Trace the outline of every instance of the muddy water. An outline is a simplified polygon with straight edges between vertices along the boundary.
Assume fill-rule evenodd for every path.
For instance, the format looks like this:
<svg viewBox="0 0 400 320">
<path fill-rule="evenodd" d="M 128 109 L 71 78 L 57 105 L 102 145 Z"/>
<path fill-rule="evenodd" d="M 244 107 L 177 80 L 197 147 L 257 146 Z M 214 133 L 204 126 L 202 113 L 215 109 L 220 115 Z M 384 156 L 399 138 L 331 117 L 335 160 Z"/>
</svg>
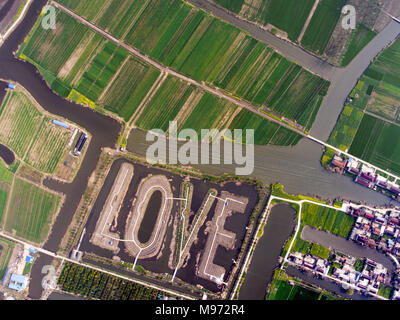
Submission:
<svg viewBox="0 0 400 320">
<path fill-rule="evenodd" d="M 138 236 L 138 240 L 143 244 L 148 242 L 153 232 L 157 219 L 158 215 L 160 214 L 162 195 L 161 191 L 155 191 L 151 196 L 149 200 L 148 205 L 139 229 Z"/>
<path fill-rule="evenodd" d="M 359 245 L 352 241 L 323 231 L 312 228 L 306 225 L 303 229 L 301 236 L 302 239 L 311 242 L 316 243 L 328 248 L 334 249 L 345 254 L 347 254 L 356 258 L 368 258 L 376 262 L 380 263 L 387 268 L 389 272 L 393 272 L 395 268 L 393 261 L 387 256 L 377 251 L 377 250 Z"/>
<path fill-rule="evenodd" d="M 272 280 L 274 270 L 278 265 L 278 258 L 281 253 L 283 245 L 293 232 L 295 224 L 296 212 L 290 205 L 282 203 L 274 206 L 271 211 L 264 229 L 264 233 L 257 245 L 250 265 L 239 293 L 239 299 L 244 300 L 263 300 L 265 297 L 268 283 Z"/>
<path fill-rule="evenodd" d="M 15 160 L 15 156 L 13 152 L 8 148 L 5 146 L 1 144 L 0 145 L 0 158 L 2 158 L 7 165 L 11 165 L 14 161 Z"/>
<path fill-rule="evenodd" d="M 337 197 L 354 201 L 364 201 L 368 198 L 368 203 L 375 205 L 382 205 L 391 203 L 391 199 L 381 194 L 368 189 L 356 184 L 348 177 L 330 173 L 321 166 L 320 161 L 322 154 L 322 149 L 320 145 L 308 139 L 302 139 L 296 147 L 260 146 L 255 146 L 255 168 L 252 176 L 260 180 L 266 184 L 281 183 L 285 186 L 285 190 L 290 193 L 308 195 L 317 195 L 323 198 L 329 199 Z M 129 135 L 127 150 L 144 157 L 151 142 L 146 142 L 146 132 L 136 129 Z M 235 173 L 235 166 L 231 165 L 215 165 L 195 165 L 194 167 L 205 173 L 216 175 L 220 175 L 224 173 Z"/>
</svg>

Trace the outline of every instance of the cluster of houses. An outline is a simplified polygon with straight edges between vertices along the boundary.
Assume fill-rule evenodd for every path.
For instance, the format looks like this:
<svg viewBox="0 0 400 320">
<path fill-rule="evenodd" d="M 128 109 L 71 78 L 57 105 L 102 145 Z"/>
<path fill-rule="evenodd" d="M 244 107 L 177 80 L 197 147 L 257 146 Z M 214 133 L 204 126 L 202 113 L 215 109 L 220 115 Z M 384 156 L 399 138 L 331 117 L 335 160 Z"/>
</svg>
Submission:
<svg viewBox="0 0 400 320">
<path fill-rule="evenodd" d="M 377 294 L 380 286 L 390 281 L 387 270 L 384 266 L 368 259 L 363 260 L 362 268 L 357 271 L 355 258 L 343 255 L 336 255 L 334 259 L 330 261 L 307 254 L 305 255 L 299 252 L 294 252 L 289 257 L 289 261 L 297 267 L 323 276 L 329 275 L 331 277 L 338 280 L 345 287 L 347 284 L 361 293 L 366 294 Z"/>
<path fill-rule="evenodd" d="M 336 278 L 342 281 L 352 285 L 356 287 L 356 289 L 362 293 L 366 293 L 377 294 L 380 286 L 383 285 L 390 280 L 387 270 L 384 266 L 369 259 L 365 260 L 361 271 L 357 271 L 355 267 L 356 258 L 352 257 L 340 257 L 338 262 L 343 268 L 334 268 L 332 275 L 332 277 Z"/>
<path fill-rule="evenodd" d="M 373 211 L 372 209 L 363 207 L 359 208 L 355 208 L 350 205 L 347 209 L 347 213 L 357 218 L 351 233 L 350 238 L 359 244 L 380 250 L 385 253 L 389 253 L 394 255 L 400 257 L 400 213 L 393 210 L 389 210 L 385 213 L 377 211 Z"/>
<path fill-rule="evenodd" d="M 390 181 L 386 178 L 378 174 L 375 169 L 361 163 L 351 158 L 343 157 L 336 154 L 332 159 L 331 164 L 329 168 L 333 171 L 338 173 L 343 174 L 347 173 L 355 177 L 355 182 L 361 185 L 370 189 L 383 192 L 389 195 L 394 199 L 400 201 L 400 186 L 395 183 Z"/>
<path fill-rule="evenodd" d="M 296 253 L 291 253 L 288 259 L 291 262 L 295 265 L 309 271 L 313 271 L 320 274 L 327 275 L 329 271 L 329 264 L 327 260 L 308 254 L 303 254 L 299 252 L 294 252 Z"/>
</svg>

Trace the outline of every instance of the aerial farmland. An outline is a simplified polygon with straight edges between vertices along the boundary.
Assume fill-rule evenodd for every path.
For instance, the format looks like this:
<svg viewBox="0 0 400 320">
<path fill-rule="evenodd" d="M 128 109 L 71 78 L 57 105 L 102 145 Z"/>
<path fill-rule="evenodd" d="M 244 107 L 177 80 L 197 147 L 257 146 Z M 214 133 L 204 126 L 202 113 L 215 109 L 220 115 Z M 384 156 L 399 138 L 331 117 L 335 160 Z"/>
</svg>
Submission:
<svg viewBox="0 0 400 320">
<path fill-rule="evenodd" d="M 75 2 L 60 2 L 96 25 L 103 27 L 117 38 L 155 60 L 146 62 L 134 57 L 124 49 L 75 20 L 63 9 L 59 10 L 58 29 L 68 29 L 70 49 L 65 50 L 59 45 L 68 35 L 63 32 L 59 34 L 38 27 L 39 21 L 21 47 L 18 54 L 20 58 L 31 62 L 37 66 L 46 80 L 56 92 L 74 101 L 91 107 L 100 112 L 105 111 L 115 115 L 124 122 L 130 123 L 134 120 L 136 126 L 146 130 L 159 127 L 163 129 L 177 116 L 190 117 L 191 103 L 185 103 L 186 99 L 194 99 L 190 92 L 203 83 L 212 90 L 221 88 L 223 94 L 235 98 L 238 106 L 242 101 L 250 103 L 255 110 L 273 114 L 292 122 L 302 130 L 310 129 L 329 86 L 328 82 L 284 58 L 270 48 L 247 35 L 236 28 L 180 1 L 138 2 L 131 4 L 127 1 L 119 8 L 129 7 L 129 15 L 122 20 L 114 20 L 111 13 L 117 2 L 100 3 L 102 10 L 94 12 L 91 6 L 81 6 Z M 167 100 L 174 106 L 166 112 L 152 106 L 160 99 L 165 99 L 165 91 L 172 90 L 173 86 L 188 87 L 182 97 L 178 95 Z M 205 121 L 205 125 L 222 127 L 230 122 L 224 106 L 212 108 L 224 115 L 223 119 L 215 117 Z M 169 67 L 197 81 L 185 84 L 185 78 L 176 79 L 171 75 L 165 76 L 169 71 L 162 66 Z M 153 112 L 163 112 L 163 120 L 154 121 Z M 129 77 L 138 80 L 126 82 Z M 230 105 L 229 109 L 233 111 L 236 106 Z M 83 69 L 83 61 L 89 61 Z M 193 111 L 199 111 L 200 106 Z M 131 23 L 124 22 L 132 19 Z"/>
<path fill-rule="evenodd" d="M 383 25 L 389 22 L 383 13 L 377 9 L 377 5 L 386 8 L 390 6 L 389 2 L 378 3 L 374 0 L 367 0 L 363 1 L 357 0 L 307 0 L 302 1 L 290 0 L 241 0 L 237 1 L 215 0 L 216 3 L 230 11 L 263 27 L 280 37 L 287 39 L 322 57 L 331 63 L 343 66 L 347 66 L 375 36 L 381 30 Z M 341 10 L 346 5 L 352 5 L 357 7 L 358 14 L 356 30 L 352 34 L 340 28 L 341 20 L 344 16 Z"/>
<path fill-rule="evenodd" d="M 396 137 L 400 133 L 398 104 L 400 100 L 399 79 L 397 71 L 398 63 L 397 58 L 400 54 L 400 42 L 397 40 L 381 54 L 377 58 L 365 72 L 348 98 L 347 103 L 329 140 L 333 145 L 343 150 L 347 150 L 356 157 L 363 159 L 393 173 L 400 174 L 400 168 L 398 164 L 400 153 Z"/>
<path fill-rule="evenodd" d="M 1 117 L 0 124 L 4 130 L 0 134 L 0 142 L 14 151 L 17 157 L 33 168 L 45 174 L 53 174 L 60 179 L 65 181 L 72 180 L 77 169 L 80 159 L 71 157 L 69 152 L 76 136 L 74 133 L 78 128 L 72 129 L 73 125 L 66 125 L 68 128 L 58 126 L 53 123 L 54 117 L 52 117 L 43 110 L 37 102 L 33 100 L 21 86 L 14 90 L 10 90 L 7 94 L 0 110 Z"/>
<path fill-rule="evenodd" d="M 244 300 L 400 300 L 400 144 L 397 138 L 400 134 L 400 59 L 400 6 L 396 0 L 283 0 L 0 0 L 0 300 L 156 300 L 155 305 L 139 304 L 139 309 L 156 317 L 202 315 L 254 316 Z M 170 307 L 165 300 L 201 300 L 200 309 L 188 307 L 177 301 L 178 307 Z M 235 300 L 218 311 L 214 300 Z M 303 311 L 294 308 L 297 318 Z"/>
</svg>

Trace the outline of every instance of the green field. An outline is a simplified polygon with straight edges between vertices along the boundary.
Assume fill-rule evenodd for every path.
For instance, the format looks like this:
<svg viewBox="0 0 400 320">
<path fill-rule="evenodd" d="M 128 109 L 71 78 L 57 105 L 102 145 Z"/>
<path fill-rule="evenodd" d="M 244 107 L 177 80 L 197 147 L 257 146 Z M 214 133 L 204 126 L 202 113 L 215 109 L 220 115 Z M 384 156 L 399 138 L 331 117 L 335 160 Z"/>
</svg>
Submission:
<svg viewBox="0 0 400 320">
<path fill-rule="evenodd" d="M 199 134 L 202 129 L 215 129 L 220 130 L 227 128 L 232 130 L 237 129 L 255 129 L 255 144 L 262 145 L 268 144 L 286 146 L 296 145 L 302 136 L 294 132 L 253 113 L 246 109 L 236 112 L 238 107 L 232 103 L 191 86 L 177 78 L 168 76 L 160 88 L 147 103 L 142 113 L 140 113 L 135 121 L 135 125 L 144 130 L 161 129 L 166 132 L 169 126 L 169 121 L 175 120 L 178 124 L 178 129 L 183 129 L 188 128 L 193 129 Z M 229 126 L 226 125 L 230 122 Z"/>
<path fill-rule="evenodd" d="M 224 99 L 218 97 L 198 89 L 179 79 L 169 75 L 155 95 L 147 103 L 145 108 L 138 118 L 135 123 L 138 127 L 147 130 L 158 128 L 167 131 L 169 125 L 169 121 L 175 120 L 178 124 L 178 129 L 194 129 L 199 135 L 202 129 L 222 129 L 226 123 L 233 115 L 238 106 Z"/>
<path fill-rule="evenodd" d="M 3 161 L 0 160 L 0 221 L 1 221 L 6 209 L 7 202 L 11 187 L 12 182 L 14 177 L 12 172 L 10 172 L 3 162 Z"/>
<path fill-rule="evenodd" d="M 260 1 L 244 0 L 237 0 L 233 1 L 227 0 L 216 0 L 217 3 L 231 11 L 235 12 L 252 21 L 265 25 L 269 23 L 279 29 L 288 33 L 288 37 L 293 41 L 296 41 L 300 34 L 314 3 L 314 0 L 304 0 L 300 1 L 296 0 L 264 0 Z"/>
<path fill-rule="evenodd" d="M 229 128 L 230 130 L 239 129 L 245 130 L 248 129 L 254 129 L 255 131 L 254 143 L 258 145 L 266 145 L 266 144 L 287 146 L 296 145 L 302 137 L 302 136 L 262 117 L 251 112 L 244 108 L 233 120 Z"/>
<path fill-rule="evenodd" d="M 326 260 L 329 257 L 330 251 L 329 249 L 320 245 L 303 240 L 301 236 L 304 227 L 308 225 L 313 228 L 328 232 L 341 237 L 348 238 L 355 222 L 355 218 L 343 212 L 314 204 L 304 203 L 302 209 L 301 225 L 292 247 L 291 252 L 299 252 L 303 254 L 311 254 Z M 292 240 L 290 240 L 285 244 L 285 249 L 287 249 Z"/>
<path fill-rule="evenodd" d="M 45 117 L 42 122 L 29 150 L 25 160 L 27 163 L 41 171 L 52 173 L 54 172 L 57 166 L 66 152 L 66 147 L 72 135 L 71 131 L 62 129 L 52 124 L 50 118 Z"/>
<path fill-rule="evenodd" d="M 326 260 L 329 256 L 330 255 L 330 251 L 329 249 L 314 243 L 313 243 L 311 247 L 310 252 L 311 255 L 319 257 Z"/>
<path fill-rule="evenodd" d="M 23 270 L 23 275 L 25 275 L 29 276 L 30 273 L 33 265 L 33 263 L 26 263 Z"/>
<path fill-rule="evenodd" d="M 378 296 L 379 295 L 387 299 L 390 299 L 393 289 L 391 286 L 388 286 L 380 285 L 378 292 Z"/>
<path fill-rule="evenodd" d="M 2 238 L 0 238 L 0 281 L 2 280 L 5 274 L 9 262 L 15 245 L 14 243 L 9 241 Z"/>
<path fill-rule="evenodd" d="M 0 182 L 4 182 L 10 185 L 11 185 L 13 179 L 13 175 L 10 171 L 6 166 L 2 160 L 0 160 Z"/>
<path fill-rule="evenodd" d="M 113 82 L 108 90 L 99 101 L 99 104 L 104 105 L 106 109 L 116 113 L 122 117 L 126 122 L 130 119 L 160 74 L 160 71 L 152 67 L 133 57 L 130 57 L 124 67 Z M 133 78 L 132 75 L 136 75 Z"/>
<path fill-rule="evenodd" d="M 37 67 L 51 87 L 60 95 L 79 103 L 86 104 L 92 107 L 97 105 L 117 114 L 125 120 L 128 121 L 157 78 L 160 72 L 146 63 L 137 58 L 133 57 L 124 49 L 107 40 L 87 27 L 81 24 L 65 13 L 58 11 L 56 31 L 42 29 L 39 24 L 40 19 L 18 52 L 20 58 L 32 63 Z"/>
<path fill-rule="evenodd" d="M 350 146 L 357 132 L 357 130 L 365 114 L 360 110 L 356 108 L 348 106 L 345 106 L 339 119 L 337 124 L 334 129 L 328 141 L 328 143 L 344 151 L 350 148 Z"/>
<path fill-rule="evenodd" d="M 288 276 L 284 271 L 280 270 L 275 270 L 274 277 L 271 283 L 271 286 L 266 299 L 269 300 L 336 300 L 340 298 L 329 293 L 305 284 L 294 278 Z"/>
<path fill-rule="evenodd" d="M 397 40 L 373 61 L 349 96 L 352 99 L 344 109 L 334 130 L 329 141 L 333 145 L 343 150 L 349 148 L 349 153 L 375 165 L 380 168 L 398 174 L 400 173 L 400 145 L 395 137 L 400 135 L 400 76 L 397 70 L 400 66 L 400 40 Z"/>
<path fill-rule="evenodd" d="M 316 10 L 304 35 L 301 43 L 303 47 L 314 52 L 319 54 L 323 54 L 327 45 L 336 26 L 340 17 L 341 13 L 342 7 L 346 4 L 347 0 L 321 0 Z"/>
<path fill-rule="evenodd" d="M 208 93 L 204 93 L 197 105 L 195 106 L 190 114 L 180 128 L 182 129 L 189 128 L 196 130 L 197 133 L 200 133 L 201 129 L 208 128 L 221 130 L 233 114 L 237 108 L 237 106 L 224 99 L 215 96 Z"/>
<path fill-rule="evenodd" d="M 372 31 L 364 25 L 360 24 L 355 31 L 353 31 L 347 48 L 342 59 L 341 64 L 343 66 L 347 66 L 357 55 L 376 35 L 376 32 Z"/>
<path fill-rule="evenodd" d="M 302 224 L 311 226 L 311 227 L 332 233 L 333 234 L 346 238 L 349 236 L 355 222 L 355 218 L 343 212 L 317 205 L 313 204 L 305 203 L 302 210 Z"/>
<path fill-rule="evenodd" d="M 94 57 L 90 66 L 84 74 L 77 85 L 76 90 L 82 93 L 92 101 L 97 101 L 105 88 L 120 67 L 123 62 L 127 57 L 128 53 L 122 48 L 117 46 L 113 43 L 107 42 L 99 53 Z"/>
<path fill-rule="evenodd" d="M 64 155 L 67 151 L 67 144 L 72 135 L 72 131 L 56 126 L 51 123 L 51 119 L 40 112 L 35 104 L 22 88 L 18 88 L 13 91 L 8 92 L 4 103 L 0 111 L 0 126 L 2 129 L 0 132 L 0 142 L 12 149 L 19 157 L 36 169 L 48 173 L 53 173 Z"/>
<path fill-rule="evenodd" d="M 398 174 L 400 173 L 400 144 L 399 139 L 394 138 L 400 136 L 400 127 L 396 125 L 381 120 L 369 115 L 365 115 L 351 146 L 349 152 L 355 156 L 373 164 L 385 170 L 389 170 Z"/>
<path fill-rule="evenodd" d="M 169 126 L 169 121 L 174 120 L 185 103 L 195 89 L 194 87 L 179 79 L 171 76 L 169 76 L 150 101 L 147 104 L 145 108 L 135 123 L 138 127 L 145 130 L 160 129 L 166 132 Z"/>
<path fill-rule="evenodd" d="M 0 182 L 0 222 L 4 214 L 10 189 L 10 186 L 2 182 Z"/>
<path fill-rule="evenodd" d="M 229 129 L 233 130 L 236 129 L 240 129 L 244 130 L 249 129 L 255 129 L 255 139 L 254 143 L 260 145 L 269 144 L 269 143 L 279 128 L 278 124 L 271 122 L 264 118 L 258 115 L 254 114 L 244 108 L 235 118 L 232 122 Z"/>
<path fill-rule="evenodd" d="M 292 254 L 294 252 L 299 252 L 303 254 L 309 254 L 312 246 L 313 244 L 304 240 L 301 239 L 301 233 L 304 227 L 304 225 L 301 225 L 301 227 L 293 245 L 291 250 Z"/>
<path fill-rule="evenodd" d="M 8 93 L 0 111 L 0 142 L 2 143 L 14 151 L 18 156 L 23 158 L 42 120 L 42 115 L 35 106 L 28 96 L 21 92 L 13 91 Z"/>
<path fill-rule="evenodd" d="M 233 26 L 209 15 L 178 0 L 135 1 L 134 5 L 127 1 L 118 1 L 120 8 L 116 1 L 103 2 L 93 1 L 91 6 L 87 0 L 78 2 L 67 0 L 61 2 L 82 16 L 110 32 L 115 36 L 137 48 L 144 53 L 170 67 L 199 81 L 214 84 L 236 96 L 244 98 L 258 107 L 272 110 L 307 127 L 311 126 L 320 103 L 315 103 L 316 99 L 325 95 L 329 83 L 302 69 L 294 63 L 288 61 L 272 50 Z M 292 29 L 289 33 L 298 34 L 302 26 L 301 21 L 305 20 L 312 5 L 312 0 L 300 3 L 293 0 L 285 0 L 285 11 L 277 0 L 271 0 L 268 4 L 269 19 L 277 19 L 277 23 Z M 129 12 L 121 13 L 122 19 L 115 19 L 115 12 L 123 9 L 129 8 Z M 293 11 L 284 18 L 278 15 L 286 11 L 288 6 Z M 82 86 L 81 91 L 86 96 L 87 86 Z M 296 22 L 293 23 L 292 12 L 296 12 Z M 96 95 L 87 97 L 96 103 Z M 115 112 L 112 106 L 107 107 Z"/>
<path fill-rule="evenodd" d="M 217 3 L 228 10 L 238 14 L 241 10 L 245 2 L 245 0 L 239 0 L 235 1 L 227 0 L 216 0 L 213 2 Z"/>
<path fill-rule="evenodd" d="M 10 232 L 23 239 L 36 243 L 40 243 L 45 240 L 50 230 L 51 223 L 58 209 L 61 199 L 59 196 L 48 192 L 32 184 L 18 178 L 16 178 L 14 184 L 6 218 L 3 222 L 6 231 Z"/>
</svg>

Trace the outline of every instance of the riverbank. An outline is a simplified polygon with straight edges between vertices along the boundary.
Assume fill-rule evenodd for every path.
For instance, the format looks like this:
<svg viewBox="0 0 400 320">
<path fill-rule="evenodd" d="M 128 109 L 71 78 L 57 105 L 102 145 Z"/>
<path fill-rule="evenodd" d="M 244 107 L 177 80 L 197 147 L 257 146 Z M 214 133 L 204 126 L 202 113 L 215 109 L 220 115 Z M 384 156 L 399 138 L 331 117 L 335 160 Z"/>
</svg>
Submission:
<svg viewBox="0 0 400 320">
<path fill-rule="evenodd" d="M 0 78 L 10 80 L 18 83 L 25 87 L 40 105 L 47 111 L 53 114 L 58 115 L 76 123 L 90 132 L 93 137 L 88 149 L 84 160 L 73 182 L 69 184 L 65 184 L 49 179 L 44 182 L 45 186 L 55 191 L 66 194 L 66 200 L 56 220 L 51 233 L 43 248 L 56 253 L 60 243 L 71 221 L 80 200 L 85 191 L 90 176 L 96 167 L 102 148 L 107 147 L 114 148 L 122 128 L 118 122 L 108 117 L 92 111 L 77 104 L 67 101 L 53 93 L 41 77 L 34 66 L 16 59 L 13 54 L 32 27 L 46 2 L 45 0 L 39 0 L 33 2 L 22 22 L 4 43 L 0 49 Z M 40 298 L 42 292 L 41 283 L 42 276 L 41 271 L 43 266 L 52 262 L 48 256 L 40 256 L 32 267 L 32 280 L 30 285 L 29 298 Z"/>
</svg>

